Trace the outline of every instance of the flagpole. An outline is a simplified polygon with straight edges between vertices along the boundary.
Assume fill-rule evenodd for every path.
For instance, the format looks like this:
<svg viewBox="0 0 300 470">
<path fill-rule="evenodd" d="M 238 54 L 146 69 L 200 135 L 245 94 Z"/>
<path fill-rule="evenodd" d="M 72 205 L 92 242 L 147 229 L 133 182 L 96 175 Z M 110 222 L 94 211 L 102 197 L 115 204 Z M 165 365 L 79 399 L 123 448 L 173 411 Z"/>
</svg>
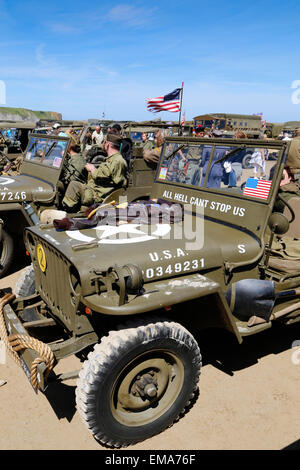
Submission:
<svg viewBox="0 0 300 470">
<path fill-rule="evenodd" d="M 182 135 L 181 122 L 181 116 L 182 106 L 183 90 L 184 82 L 182 82 L 181 93 L 180 105 L 179 122 L 178 121 L 179 125 L 179 135 Z"/>
</svg>

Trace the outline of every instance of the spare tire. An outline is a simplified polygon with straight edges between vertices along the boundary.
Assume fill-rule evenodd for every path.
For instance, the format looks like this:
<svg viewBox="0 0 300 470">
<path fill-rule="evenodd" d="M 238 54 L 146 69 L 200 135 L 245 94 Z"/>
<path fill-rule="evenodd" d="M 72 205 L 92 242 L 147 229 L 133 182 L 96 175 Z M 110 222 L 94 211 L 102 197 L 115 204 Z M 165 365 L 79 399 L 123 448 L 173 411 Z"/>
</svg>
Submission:
<svg viewBox="0 0 300 470">
<path fill-rule="evenodd" d="M 90 160 L 90 163 L 97 167 L 98 166 L 104 161 L 105 161 L 105 156 L 100 154 L 95 156 Z"/>
<path fill-rule="evenodd" d="M 250 162 L 252 155 L 252 154 L 248 153 L 250 154 L 246 154 L 243 158 L 242 163 L 242 167 L 245 169 L 249 169 L 253 168 L 253 166 Z"/>
</svg>

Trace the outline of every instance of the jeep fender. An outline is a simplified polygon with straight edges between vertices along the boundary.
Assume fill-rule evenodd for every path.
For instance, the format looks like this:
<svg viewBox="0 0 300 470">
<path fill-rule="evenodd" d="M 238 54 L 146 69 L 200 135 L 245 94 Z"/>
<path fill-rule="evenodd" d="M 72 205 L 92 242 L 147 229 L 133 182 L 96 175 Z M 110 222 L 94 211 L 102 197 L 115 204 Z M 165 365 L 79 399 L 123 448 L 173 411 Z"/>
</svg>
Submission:
<svg viewBox="0 0 300 470">
<path fill-rule="evenodd" d="M 242 339 L 233 316 L 219 284 L 198 273 L 194 273 L 189 275 L 176 278 L 166 279 L 145 284 L 145 289 L 142 295 L 134 296 L 122 305 L 118 305 L 118 295 L 111 292 L 104 292 L 99 295 L 95 293 L 91 295 L 83 297 L 82 302 L 93 311 L 108 315 L 131 315 L 144 313 L 170 307 L 187 302 L 194 301 L 193 306 L 188 309 L 193 312 L 191 316 L 196 328 L 202 329 L 208 327 L 220 327 L 229 331 L 235 335 L 241 344 Z M 197 300 L 199 300 L 199 306 L 197 306 Z M 187 313 L 183 313 L 186 319 Z"/>
</svg>

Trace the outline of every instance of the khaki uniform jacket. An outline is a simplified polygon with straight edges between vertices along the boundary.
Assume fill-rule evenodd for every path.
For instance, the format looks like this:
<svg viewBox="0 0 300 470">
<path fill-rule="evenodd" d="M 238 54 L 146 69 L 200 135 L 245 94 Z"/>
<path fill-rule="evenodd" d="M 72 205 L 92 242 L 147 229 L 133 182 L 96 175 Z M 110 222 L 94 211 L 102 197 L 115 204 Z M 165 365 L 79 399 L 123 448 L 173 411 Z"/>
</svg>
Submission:
<svg viewBox="0 0 300 470">
<path fill-rule="evenodd" d="M 92 191 L 94 202 L 100 202 L 114 190 L 120 188 L 124 188 L 127 186 L 128 178 L 128 170 L 127 163 L 119 152 L 116 153 L 106 158 L 92 174 L 90 172 L 87 184 L 87 188 Z"/>
<path fill-rule="evenodd" d="M 286 162 L 286 166 L 287 166 L 292 170 L 300 170 L 300 137 L 296 137 L 292 139 L 289 150 L 288 156 Z"/>
<path fill-rule="evenodd" d="M 147 140 L 147 141 L 142 143 L 143 151 L 152 150 L 154 147 L 154 142 L 152 141 Z"/>
<path fill-rule="evenodd" d="M 143 157 L 146 162 L 150 162 L 158 164 L 156 163 L 158 162 L 161 152 L 161 150 L 162 146 L 160 147 L 155 147 L 151 149 L 143 149 Z"/>
<path fill-rule="evenodd" d="M 82 179 L 84 179 L 83 175 L 83 171 L 86 163 L 81 153 L 77 153 L 69 156 L 64 168 L 62 175 L 62 179 L 63 179 L 69 182 L 78 179 L 75 177 L 78 177 Z"/>
</svg>

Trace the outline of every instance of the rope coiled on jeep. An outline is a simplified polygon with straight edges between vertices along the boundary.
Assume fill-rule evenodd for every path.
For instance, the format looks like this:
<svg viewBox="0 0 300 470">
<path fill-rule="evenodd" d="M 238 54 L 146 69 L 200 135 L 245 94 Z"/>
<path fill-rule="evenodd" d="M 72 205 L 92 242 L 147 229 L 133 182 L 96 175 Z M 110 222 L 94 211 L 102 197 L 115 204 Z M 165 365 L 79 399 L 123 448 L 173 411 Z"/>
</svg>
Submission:
<svg viewBox="0 0 300 470">
<path fill-rule="evenodd" d="M 5 294 L 0 300 L 0 337 L 4 343 L 7 350 L 15 362 L 22 367 L 21 359 L 18 353 L 27 349 L 32 349 L 40 356 L 31 363 L 30 374 L 32 386 L 37 390 L 39 386 L 37 378 L 37 367 L 39 363 L 45 362 L 46 368 L 44 375 L 45 379 L 47 378 L 51 370 L 53 369 L 55 360 L 54 355 L 50 347 L 46 344 L 28 335 L 18 334 L 8 335 L 5 323 L 3 312 L 4 306 L 15 298 L 15 294 Z"/>
</svg>

